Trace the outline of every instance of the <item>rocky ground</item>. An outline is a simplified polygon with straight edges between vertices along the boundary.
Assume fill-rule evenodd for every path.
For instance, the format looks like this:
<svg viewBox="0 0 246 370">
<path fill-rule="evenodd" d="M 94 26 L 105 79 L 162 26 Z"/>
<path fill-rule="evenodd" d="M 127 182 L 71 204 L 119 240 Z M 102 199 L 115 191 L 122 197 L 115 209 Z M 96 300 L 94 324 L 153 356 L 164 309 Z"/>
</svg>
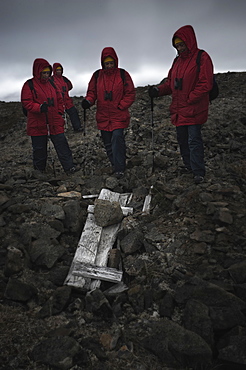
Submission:
<svg viewBox="0 0 246 370">
<path fill-rule="evenodd" d="M 220 88 L 220 96 L 211 104 L 209 119 L 203 130 L 207 175 L 204 183 L 195 186 L 191 175 L 181 173 L 181 161 L 174 128 L 170 123 L 168 107 L 171 98 L 165 97 L 155 99 L 153 126 L 147 87 L 137 87 L 137 98 L 131 109 L 131 127 L 126 131 L 127 153 L 127 172 L 123 179 L 118 180 L 113 177 L 95 123 L 95 107 L 87 113 L 85 134 L 74 133 L 69 122 L 66 134 L 76 162 L 82 169 L 71 176 L 64 175 L 53 148 L 50 148 L 47 172 L 41 176 L 33 170 L 30 138 L 25 135 L 26 122 L 19 102 L 0 102 L 1 173 L 0 178 L 0 262 L 0 354 L 1 370 L 24 369 L 35 370 L 58 369 L 132 369 L 136 370 L 207 369 L 245 369 L 246 365 L 246 227 L 246 111 L 245 100 L 246 72 L 229 73 L 216 75 Z M 119 193 L 132 192 L 133 214 L 124 218 L 117 242 L 121 247 L 124 287 L 121 291 L 113 289 L 115 284 L 102 282 L 100 289 L 91 292 L 72 288 L 63 284 L 74 256 L 87 215 L 87 207 L 95 201 L 78 197 L 65 197 L 58 194 L 75 192 L 80 195 L 97 194 L 105 187 Z M 150 215 L 142 215 L 143 201 L 153 185 Z M 73 99 L 83 121 L 83 113 L 80 107 L 81 97 Z"/>
</svg>

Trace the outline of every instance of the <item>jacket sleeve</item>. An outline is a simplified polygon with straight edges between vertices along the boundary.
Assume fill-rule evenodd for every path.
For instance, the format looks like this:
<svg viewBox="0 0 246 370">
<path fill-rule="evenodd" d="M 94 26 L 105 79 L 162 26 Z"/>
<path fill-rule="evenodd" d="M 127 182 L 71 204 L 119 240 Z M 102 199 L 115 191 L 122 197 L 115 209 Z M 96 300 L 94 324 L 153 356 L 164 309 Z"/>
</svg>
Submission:
<svg viewBox="0 0 246 370">
<path fill-rule="evenodd" d="M 168 76 L 164 82 L 165 83 L 163 83 L 158 86 L 159 92 L 158 96 L 161 96 L 168 95 L 172 94 L 171 83 L 171 78 L 172 70 L 172 66 L 168 73 Z"/>
<path fill-rule="evenodd" d="M 119 103 L 118 107 L 121 111 L 122 110 L 129 108 L 132 105 L 135 100 L 135 88 L 131 77 L 127 71 L 125 71 L 124 91 L 123 97 Z"/>
<path fill-rule="evenodd" d="M 22 88 L 21 95 L 21 102 L 24 108 L 28 111 L 29 111 L 33 113 L 40 113 L 40 103 L 34 101 L 33 90 L 31 91 L 30 87 L 29 86 L 28 81 L 26 81 L 23 86 Z"/>
<path fill-rule="evenodd" d="M 200 70 L 197 81 L 194 88 L 190 93 L 188 99 L 188 103 L 190 104 L 194 104 L 200 100 L 209 93 L 213 86 L 213 64 L 209 55 L 205 52 L 203 52 L 201 56 L 200 66 Z"/>
<path fill-rule="evenodd" d="M 96 84 L 97 80 L 96 79 L 95 74 L 93 74 L 88 85 L 88 87 L 85 99 L 89 101 L 91 105 L 91 106 L 95 104 L 95 102 L 97 99 L 97 88 Z"/>
</svg>

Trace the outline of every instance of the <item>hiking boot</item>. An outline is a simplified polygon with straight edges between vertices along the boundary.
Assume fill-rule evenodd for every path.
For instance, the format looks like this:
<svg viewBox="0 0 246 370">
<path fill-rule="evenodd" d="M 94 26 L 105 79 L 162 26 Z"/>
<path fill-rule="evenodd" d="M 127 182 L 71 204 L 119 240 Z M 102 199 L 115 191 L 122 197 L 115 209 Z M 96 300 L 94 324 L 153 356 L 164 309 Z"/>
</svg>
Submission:
<svg viewBox="0 0 246 370">
<path fill-rule="evenodd" d="M 115 172 L 115 175 L 117 179 L 122 179 L 120 178 L 124 177 L 124 172 Z"/>
<path fill-rule="evenodd" d="M 192 172 L 191 168 L 183 167 L 181 167 L 179 168 L 180 174 L 191 174 Z"/>
<path fill-rule="evenodd" d="M 74 166 L 67 171 L 66 172 L 67 175 L 69 175 L 73 174 L 78 171 L 81 170 L 79 169 L 81 168 Z"/>
<path fill-rule="evenodd" d="M 204 177 L 199 175 L 198 175 L 194 177 L 194 180 L 195 184 L 199 184 L 203 182 L 204 181 Z"/>
</svg>

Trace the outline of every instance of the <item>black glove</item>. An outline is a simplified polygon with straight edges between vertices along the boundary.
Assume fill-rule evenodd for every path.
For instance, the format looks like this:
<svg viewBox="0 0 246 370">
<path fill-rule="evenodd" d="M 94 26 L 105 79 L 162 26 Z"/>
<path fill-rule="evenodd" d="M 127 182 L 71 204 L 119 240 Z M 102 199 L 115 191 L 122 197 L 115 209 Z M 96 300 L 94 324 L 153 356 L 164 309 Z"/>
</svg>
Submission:
<svg viewBox="0 0 246 370">
<path fill-rule="evenodd" d="M 81 105 L 83 109 L 89 109 L 91 105 L 89 101 L 85 99 L 83 99 Z"/>
<path fill-rule="evenodd" d="M 154 86 L 150 86 L 148 90 L 149 95 L 151 98 L 158 97 L 159 93 L 159 91 L 158 87 Z"/>
<path fill-rule="evenodd" d="M 41 104 L 40 108 L 40 112 L 43 113 L 47 113 L 48 111 L 48 106 L 47 102 L 43 102 L 45 103 Z"/>
</svg>

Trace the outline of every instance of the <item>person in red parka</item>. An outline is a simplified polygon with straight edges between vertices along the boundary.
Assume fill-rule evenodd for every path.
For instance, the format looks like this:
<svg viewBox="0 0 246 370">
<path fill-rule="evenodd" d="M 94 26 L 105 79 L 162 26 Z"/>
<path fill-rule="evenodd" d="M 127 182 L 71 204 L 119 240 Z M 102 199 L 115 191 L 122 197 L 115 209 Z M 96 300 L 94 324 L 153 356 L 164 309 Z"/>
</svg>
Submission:
<svg viewBox="0 0 246 370">
<path fill-rule="evenodd" d="M 83 131 L 77 109 L 75 107 L 72 99 L 69 95 L 69 91 L 73 88 L 73 86 L 71 82 L 67 77 L 63 76 L 63 66 L 59 63 L 54 63 L 53 66 L 53 74 L 51 78 L 59 89 L 63 97 L 65 108 L 66 113 L 68 114 L 71 121 L 71 123 L 75 132 L 79 132 Z"/>
<path fill-rule="evenodd" d="M 204 153 L 203 142 L 201 132 L 202 125 L 207 121 L 209 105 L 209 92 L 212 88 L 213 84 L 213 65 L 210 56 L 205 52 L 202 53 L 199 73 L 196 61 L 199 49 L 198 49 L 196 37 L 193 27 L 189 24 L 178 29 L 174 34 L 172 38 L 172 45 L 177 51 L 178 55 L 175 59 L 169 71 L 168 76 L 164 83 L 158 86 L 150 86 L 149 91 L 150 98 L 166 95 L 172 95 L 172 101 L 170 106 L 171 120 L 172 124 L 176 126 L 177 138 L 184 165 L 184 171 L 193 173 L 195 183 L 199 183 L 203 182 L 205 174 Z"/>
<path fill-rule="evenodd" d="M 112 47 L 106 47 L 102 50 L 101 57 L 101 69 L 93 74 L 89 83 L 86 96 L 82 101 L 82 109 L 89 109 L 97 100 L 97 110 L 96 114 L 97 126 L 100 131 L 107 155 L 113 167 L 116 178 L 123 178 L 126 165 L 126 148 L 124 134 L 124 129 L 128 127 L 130 122 L 130 116 L 128 108 L 132 105 L 135 100 L 135 90 L 133 82 L 128 72 L 122 69 L 118 68 L 118 57 L 115 51 Z"/>
<path fill-rule="evenodd" d="M 67 174 L 75 172 L 77 169 L 73 162 L 72 153 L 70 149 L 66 138 L 64 134 L 64 121 L 63 117 L 64 111 L 64 105 L 62 96 L 54 84 L 49 81 L 52 71 L 51 65 L 45 59 L 39 58 L 34 60 L 33 67 L 33 78 L 31 79 L 33 88 L 31 89 L 28 81 L 25 82 L 22 88 L 21 95 L 21 101 L 23 106 L 27 111 L 27 135 L 31 136 L 33 152 L 33 161 L 34 169 L 43 172 L 45 171 L 47 159 L 47 145 L 49 136 L 54 146 L 61 164 L 64 170 Z"/>
</svg>

